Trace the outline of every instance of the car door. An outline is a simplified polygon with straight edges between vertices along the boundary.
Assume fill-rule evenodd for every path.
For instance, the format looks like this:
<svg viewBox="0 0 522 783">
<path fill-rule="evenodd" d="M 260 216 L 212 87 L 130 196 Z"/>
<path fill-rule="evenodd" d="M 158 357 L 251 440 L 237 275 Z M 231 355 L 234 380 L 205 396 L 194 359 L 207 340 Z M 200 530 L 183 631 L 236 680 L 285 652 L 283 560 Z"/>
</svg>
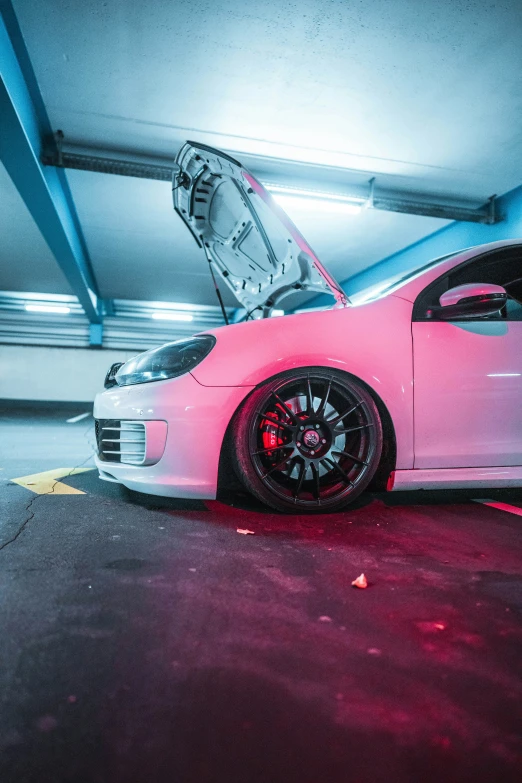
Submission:
<svg viewBox="0 0 522 783">
<path fill-rule="evenodd" d="M 415 468 L 489 467 L 522 465 L 522 255 L 519 247 L 487 253 L 448 272 L 421 292 L 414 305 L 412 323 L 414 370 L 414 418 Z M 434 319 L 429 309 L 438 305 L 440 295 L 451 288 L 466 283 L 492 283 L 506 287 L 511 298 L 499 316 L 447 322 Z"/>
</svg>

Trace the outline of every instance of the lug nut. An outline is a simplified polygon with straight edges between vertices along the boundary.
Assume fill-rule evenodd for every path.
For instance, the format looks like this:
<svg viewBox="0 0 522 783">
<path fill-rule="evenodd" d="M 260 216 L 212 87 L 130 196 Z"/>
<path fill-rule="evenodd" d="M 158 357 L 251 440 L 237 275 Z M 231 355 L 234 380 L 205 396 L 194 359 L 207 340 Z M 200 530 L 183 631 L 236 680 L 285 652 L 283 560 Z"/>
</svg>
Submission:
<svg viewBox="0 0 522 783">
<path fill-rule="evenodd" d="M 296 443 L 297 447 L 301 447 L 301 443 L 299 442 Z"/>
<path fill-rule="evenodd" d="M 315 453 L 315 452 L 313 449 L 311 452 L 311 455 L 314 455 Z"/>
<path fill-rule="evenodd" d="M 318 425 L 317 423 L 315 426 L 316 429 L 319 429 L 320 427 L 319 423 Z"/>
<path fill-rule="evenodd" d="M 300 426 L 300 429 L 301 431 L 304 430 L 304 426 Z"/>
<path fill-rule="evenodd" d="M 324 444 L 326 443 L 326 439 L 323 438 L 321 442 Z"/>
</svg>

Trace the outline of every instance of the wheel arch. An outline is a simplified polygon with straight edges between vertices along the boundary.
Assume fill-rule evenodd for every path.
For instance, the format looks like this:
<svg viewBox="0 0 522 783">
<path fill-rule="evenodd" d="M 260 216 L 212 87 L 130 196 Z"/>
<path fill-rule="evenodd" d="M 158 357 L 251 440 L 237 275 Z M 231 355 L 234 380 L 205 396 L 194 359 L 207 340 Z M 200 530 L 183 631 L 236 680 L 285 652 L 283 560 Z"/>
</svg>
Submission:
<svg viewBox="0 0 522 783">
<path fill-rule="evenodd" d="M 397 446 L 395 429 L 391 415 L 386 405 L 374 388 L 361 378 L 344 370 L 325 365 L 317 365 L 309 366 L 303 365 L 279 372 L 265 378 L 249 390 L 248 394 L 240 401 L 230 419 L 223 438 L 218 465 L 217 494 L 218 498 L 233 492 L 242 491 L 243 487 L 236 476 L 231 456 L 233 424 L 239 412 L 246 402 L 254 392 L 266 384 L 277 378 L 290 376 L 295 372 L 323 370 L 336 372 L 361 384 L 373 398 L 379 413 L 383 429 L 383 448 L 381 458 L 375 474 L 370 483 L 369 487 L 370 491 L 385 491 L 389 477 L 396 465 Z"/>
</svg>

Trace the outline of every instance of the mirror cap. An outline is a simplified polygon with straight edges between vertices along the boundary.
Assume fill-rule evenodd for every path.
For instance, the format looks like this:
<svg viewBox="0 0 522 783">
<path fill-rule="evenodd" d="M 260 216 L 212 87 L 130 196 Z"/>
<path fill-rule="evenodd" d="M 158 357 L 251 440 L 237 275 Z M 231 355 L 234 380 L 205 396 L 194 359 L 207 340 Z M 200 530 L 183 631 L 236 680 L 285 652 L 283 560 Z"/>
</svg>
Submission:
<svg viewBox="0 0 522 783">
<path fill-rule="evenodd" d="M 458 304 L 464 300 L 468 300 L 477 298 L 481 299 L 485 297 L 490 298 L 500 296 L 506 298 L 507 296 L 506 290 L 501 286 L 493 284 L 479 283 L 471 283 L 454 287 L 442 294 L 439 300 L 441 307 L 445 307 Z"/>
<path fill-rule="evenodd" d="M 431 314 L 440 320 L 468 320 L 498 315 L 508 298 L 507 293 L 503 287 L 492 284 L 466 284 L 453 288 L 442 294 L 439 300 L 441 307 L 432 309 Z"/>
</svg>

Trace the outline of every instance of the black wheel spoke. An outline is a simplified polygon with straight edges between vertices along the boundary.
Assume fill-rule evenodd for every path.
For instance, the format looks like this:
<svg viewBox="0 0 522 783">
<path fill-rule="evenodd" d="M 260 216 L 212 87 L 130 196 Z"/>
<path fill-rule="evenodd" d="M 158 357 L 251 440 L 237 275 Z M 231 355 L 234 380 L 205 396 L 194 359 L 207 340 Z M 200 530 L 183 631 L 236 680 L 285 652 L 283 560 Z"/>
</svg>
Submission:
<svg viewBox="0 0 522 783">
<path fill-rule="evenodd" d="M 257 415 L 264 420 L 269 423 L 269 426 L 280 427 L 293 432 L 295 430 L 295 426 L 282 421 L 279 419 L 273 419 L 265 413 L 259 412 Z"/>
<path fill-rule="evenodd" d="M 290 477 L 292 473 L 296 463 L 296 457 L 291 455 L 290 455 L 287 460 L 286 476 Z"/>
<path fill-rule="evenodd" d="M 301 489 L 305 474 L 307 469 L 306 462 L 302 459 L 298 478 L 297 485 L 293 493 L 294 501 L 297 501 L 299 493 Z"/>
<path fill-rule="evenodd" d="M 284 459 L 269 469 L 262 477 L 263 481 L 264 480 L 273 472 L 278 470 L 288 461 L 289 457 L 285 457 Z"/>
<path fill-rule="evenodd" d="M 344 470 L 340 466 L 336 461 L 328 458 L 321 461 L 334 468 L 342 477 L 349 485 L 353 486 L 353 483 Z"/>
<path fill-rule="evenodd" d="M 367 423 L 362 425 L 354 427 L 351 427 L 343 429 L 335 429 L 334 435 L 341 434 L 345 434 L 349 433 L 368 428 L 374 426 L 373 423 Z"/>
<path fill-rule="evenodd" d="M 272 395 L 277 401 L 290 418 L 297 424 L 298 423 L 298 419 L 296 415 L 279 396 L 276 392 L 272 392 Z"/>
<path fill-rule="evenodd" d="M 322 399 L 318 410 L 316 415 L 323 415 L 329 398 L 332 383 L 332 379 L 330 378 L 326 386 L 326 390 L 323 399 Z"/>
<path fill-rule="evenodd" d="M 319 473 L 315 463 L 311 462 L 311 467 L 314 485 L 313 486 L 313 493 L 317 503 L 320 503 L 320 492 Z"/>
<path fill-rule="evenodd" d="M 346 457 L 357 463 L 362 465 L 367 466 L 369 463 L 347 452 L 339 450 L 332 450 L 332 454 L 338 454 Z"/>
<path fill-rule="evenodd" d="M 307 407 L 306 413 L 309 417 L 314 413 L 313 406 L 313 399 L 311 387 L 310 377 L 308 375 L 307 380 L 306 392 L 307 402 Z"/>
<path fill-rule="evenodd" d="M 342 414 L 340 414 L 335 417 L 331 419 L 327 419 L 327 422 L 331 425 L 335 426 L 335 424 L 349 416 L 352 413 L 363 403 L 360 400 L 357 404 Z"/>
<path fill-rule="evenodd" d="M 252 453 L 255 455 L 260 455 L 270 453 L 274 453 L 280 450 L 289 449 L 293 449 L 293 444 L 284 444 L 282 445 L 278 445 L 271 447 L 258 450 Z"/>
</svg>

